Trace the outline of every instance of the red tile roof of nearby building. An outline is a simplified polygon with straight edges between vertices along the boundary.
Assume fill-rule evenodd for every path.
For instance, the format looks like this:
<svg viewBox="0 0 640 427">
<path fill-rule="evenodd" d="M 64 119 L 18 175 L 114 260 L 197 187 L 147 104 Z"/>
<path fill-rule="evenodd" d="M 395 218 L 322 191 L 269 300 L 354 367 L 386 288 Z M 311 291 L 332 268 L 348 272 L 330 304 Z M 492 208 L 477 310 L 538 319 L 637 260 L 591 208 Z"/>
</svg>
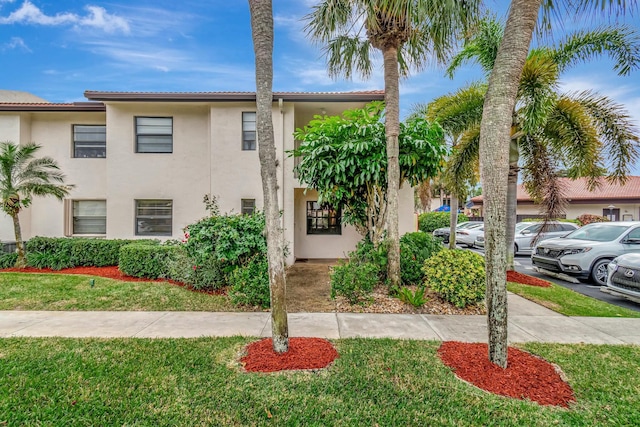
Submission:
<svg viewBox="0 0 640 427">
<path fill-rule="evenodd" d="M 228 101 L 255 101 L 256 97 L 255 92 L 139 92 L 93 91 L 87 90 L 84 94 L 87 99 L 99 101 L 154 101 L 158 102 L 167 101 L 187 102 Z M 384 99 L 384 90 L 372 90 L 370 91 L 336 92 L 273 92 L 274 101 L 281 99 L 285 101 L 322 102 L 361 102 Z"/>
<path fill-rule="evenodd" d="M 587 180 L 583 178 L 572 180 L 568 178 L 560 178 L 565 190 L 564 194 L 567 200 L 571 201 L 586 200 L 627 200 L 631 199 L 640 200 L 640 176 L 629 176 L 625 185 L 611 184 L 602 178 L 600 186 L 592 191 L 589 191 L 587 187 Z M 517 194 L 517 202 L 532 202 L 531 198 L 522 185 L 518 185 Z M 475 204 L 480 206 L 483 202 L 483 196 L 481 195 L 470 199 Z"/>
<path fill-rule="evenodd" d="M 63 103 L 59 103 L 11 102 L 0 102 L 0 111 L 25 112 L 50 111 L 62 112 L 83 111 L 106 111 L 105 105 L 101 102 L 83 102 Z"/>
</svg>

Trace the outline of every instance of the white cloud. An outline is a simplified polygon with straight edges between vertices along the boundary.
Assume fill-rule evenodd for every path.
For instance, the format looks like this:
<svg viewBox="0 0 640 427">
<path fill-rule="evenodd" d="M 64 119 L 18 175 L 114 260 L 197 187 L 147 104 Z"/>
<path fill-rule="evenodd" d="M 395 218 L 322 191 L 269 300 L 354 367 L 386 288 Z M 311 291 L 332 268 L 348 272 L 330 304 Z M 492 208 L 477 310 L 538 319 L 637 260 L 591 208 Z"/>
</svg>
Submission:
<svg viewBox="0 0 640 427">
<path fill-rule="evenodd" d="M 97 28 L 109 33 L 120 31 L 127 33 L 129 32 L 129 26 L 126 20 L 122 18 L 108 13 L 104 8 L 96 6 L 85 6 L 89 14 L 82 16 L 68 12 L 51 15 L 46 15 L 36 6 L 28 0 L 25 0 L 21 7 L 5 17 L 0 17 L 0 24 L 13 24 L 17 23 L 48 26 L 71 25 L 78 27 L 88 27 Z"/>
<path fill-rule="evenodd" d="M 20 49 L 29 52 L 31 52 L 31 50 L 26 44 L 22 38 L 18 37 L 12 37 L 9 42 L 6 43 L 2 45 L 0 50 Z"/>
</svg>

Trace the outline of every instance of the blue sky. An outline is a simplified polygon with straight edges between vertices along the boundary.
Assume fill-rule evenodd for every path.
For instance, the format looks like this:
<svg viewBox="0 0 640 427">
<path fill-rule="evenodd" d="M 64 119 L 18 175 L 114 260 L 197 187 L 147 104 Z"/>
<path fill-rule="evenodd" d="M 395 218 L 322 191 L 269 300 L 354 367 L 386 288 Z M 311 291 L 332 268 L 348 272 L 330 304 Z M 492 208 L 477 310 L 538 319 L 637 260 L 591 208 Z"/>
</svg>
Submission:
<svg viewBox="0 0 640 427">
<path fill-rule="evenodd" d="M 128 0 L 97 1 L 87 0 L 0 0 L 0 89 L 28 91 L 53 102 L 83 101 L 83 90 L 145 91 L 255 91 L 252 47 L 248 6 L 246 0 Z M 383 89 L 382 69 L 379 65 L 369 80 L 333 80 L 327 75 L 321 48 L 310 43 L 304 36 L 301 18 L 309 12 L 315 0 L 274 0 L 275 34 L 274 68 L 274 91 L 343 91 Z M 563 88 L 567 90 L 596 90 L 626 105 L 636 122 L 640 124 L 640 69 L 628 77 L 617 77 L 611 70 L 611 63 L 606 59 L 576 67 L 564 75 Z M 453 80 L 444 77 L 442 69 L 434 66 L 405 80 L 401 86 L 401 114 L 406 115 L 414 104 L 431 100 L 483 77 L 477 65 L 469 64 L 461 69 Z M 560 40 L 564 31 L 576 28 L 594 28 L 600 23 L 588 16 L 564 22 L 564 30 L 555 30 L 554 39 Z M 500 16 L 504 15 L 507 3 L 503 0 L 487 0 L 485 5 Z M 638 13 L 634 17 L 624 16 L 618 21 L 640 29 Z"/>
</svg>

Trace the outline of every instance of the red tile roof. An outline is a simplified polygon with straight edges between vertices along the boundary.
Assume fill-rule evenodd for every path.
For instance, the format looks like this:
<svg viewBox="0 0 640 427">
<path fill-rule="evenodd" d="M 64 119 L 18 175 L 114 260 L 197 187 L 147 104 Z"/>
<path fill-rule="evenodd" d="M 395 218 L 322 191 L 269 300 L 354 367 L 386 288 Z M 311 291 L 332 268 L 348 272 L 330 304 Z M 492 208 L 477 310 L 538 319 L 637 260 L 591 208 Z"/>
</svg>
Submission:
<svg viewBox="0 0 640 427">
<path fill-rule="evenodd" d="M 586 184 L 587 180 L 583 178 L 572 180 L 568 178 L 560 178 L 565 190 L 565 196 L 567 200 L 581 201 L 598 200 L 627 200 L 631 199 L 640 200 L 640 176 L 629 176 L 624 185 L 614 184 L 610 184 L 603 179 L 601 181 L 601 185 L 593 191 L 589 191 Z M 517 202 L 532 202 L 531 198 L 525 190 L 523 185 L 518 185 L 517 194 Z M 483 196 L 481 195 L 470 199 L 475 204 L 480 206 L 483 202 Z"/>
</svg>

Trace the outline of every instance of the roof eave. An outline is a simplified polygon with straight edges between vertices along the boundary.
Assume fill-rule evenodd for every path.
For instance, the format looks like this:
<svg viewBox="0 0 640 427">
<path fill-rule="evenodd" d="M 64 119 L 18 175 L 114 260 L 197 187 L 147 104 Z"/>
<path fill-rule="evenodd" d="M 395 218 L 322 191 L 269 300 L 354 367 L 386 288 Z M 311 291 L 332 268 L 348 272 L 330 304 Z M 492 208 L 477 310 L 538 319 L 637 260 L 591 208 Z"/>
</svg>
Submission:
<svg viewBox="0 0 640 427">
<path fill-rule="evenodd" d="M 95 101 L 164 102 L 255 102 L 257 96 L 252 92 L 212 92 L 190 93 L 165 93 L 143 92 L 111 92 L 85 91 L 84 96 L 88 99 Z M 273 97 L 274 102 L 280 99 L 284 101 L 311 102 L 367 102 L 384 99 L 384 91 L 365 92 L 306 93 L 274 92 Z"/>
</svg>

